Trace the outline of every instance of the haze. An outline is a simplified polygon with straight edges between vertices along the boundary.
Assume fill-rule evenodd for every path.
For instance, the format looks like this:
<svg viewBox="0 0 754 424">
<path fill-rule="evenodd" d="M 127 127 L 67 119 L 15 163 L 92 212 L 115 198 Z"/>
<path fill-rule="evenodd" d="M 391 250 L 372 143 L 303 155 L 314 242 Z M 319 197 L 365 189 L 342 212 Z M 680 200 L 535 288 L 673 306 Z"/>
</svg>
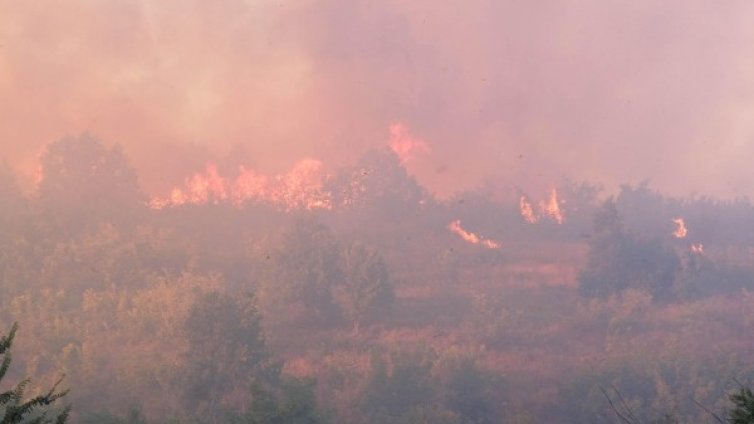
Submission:
<svg viewBox="0 0 754 424">
<path fill-rule="evenodd" d="M 410 171 L 435 192 L 444 196 L 491 180 L 506 186 L 545 187 L 562 176 L 601 182 L 614 189 L 619 183 L 649 180 L 660 189 L 677 194 L 699 193 L 729 197 L 754 194 L 748 182 L 754 175 L 747 159 L 754 153 L 750 116 L 754 102 L 754 5 L 747 1 L 712 2 L 700 1 L 556 1 L 379 2 L 356 0 L 295 1 L 237 0 L 168 2 L 143 0 L 1 1 L 0 8 L 0 154 L 30 181 L 43 145 L 61 137 L 89 132 L 104 140 L 123 145 L 140 174 L 142 184 L 152 195 L 167 189 L 212 159 L 221 159 L 242 146 L 244 163 L 269 171 L 282 171 L 304 157 L 314 157 L 334 168 L 354 160 L 370 148 L 387 142 L 389 125 L 401 122 L 430 145 L 432 154 L 414 162 Z"/>
<path fill-rule="evenodd" d="M 541 1 L 191 0 L 0 0 L 0 421 L 51 424 L 536 424 L 657 424 L 754 423 L 754 263 L 754 142 L 754 2 L 748 1 Z"/>
</svg>

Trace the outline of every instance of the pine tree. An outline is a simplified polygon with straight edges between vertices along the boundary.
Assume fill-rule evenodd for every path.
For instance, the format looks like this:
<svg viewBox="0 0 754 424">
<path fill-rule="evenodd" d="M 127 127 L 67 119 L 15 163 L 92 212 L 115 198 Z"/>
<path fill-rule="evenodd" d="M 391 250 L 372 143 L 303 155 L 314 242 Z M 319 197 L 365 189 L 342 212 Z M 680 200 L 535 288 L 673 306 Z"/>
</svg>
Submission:
<svg viewBox="0 0 754 424">
<path fill-rule="evenodd" d="M 730 400 L 734 403 L 734 408 L 731 410 L 727 419 L 732 424 L 754 424 L 754 394 L 750 388 L 741 386 L 739 391 L 730 395 Z"/>
<path fill-rule="evenodd" d="M 62 380 L 62 376 L 48 392 L 36 396 L 30 399 L 24 400 L 25 391 L 31 380 L 26 379 L 17 384 L 13 389 L 0 393 L 0 424 L 15 424 L 19 423 L 34 424 L 66 424 L 71 406 L 67 406 L 53 418 L 48 416 L 50 405 L 67 394 L 69 390 L 57 391 L 58 387 Z M 0 364 L 0 383 L 10 367 L 11 359 L 10 349 L 18 327 L 17 323 L 14 323 L 8 335 L 0 337 L 0 354 L 3 358 Z"/>
</svg>

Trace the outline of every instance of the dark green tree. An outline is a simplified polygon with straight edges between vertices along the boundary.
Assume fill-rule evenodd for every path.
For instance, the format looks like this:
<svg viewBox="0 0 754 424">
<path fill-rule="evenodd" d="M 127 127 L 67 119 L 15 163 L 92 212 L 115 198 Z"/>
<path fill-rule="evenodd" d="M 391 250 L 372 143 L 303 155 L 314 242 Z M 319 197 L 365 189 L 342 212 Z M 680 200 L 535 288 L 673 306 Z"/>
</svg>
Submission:
<svg viewBox="0 0 754 424">
<path fill-rule="evenodd" d="M 194 415 L 210 423 L 220 422 L 220 418 L 225 412 L 242 406 L 251 384 L 273 380 L 279 371 L 270 362 L 261 326 L 261 317 L 256 307 L 255 298 L 251 295 L 234 296 L 226 293 L 211 292 L 199 298 L 190 310 L 185 326 L 186 336 L 188 340 L 187 369 L 184 395 L 187 406 Z"/>
<path fill-rule="evenodd" d="M 353 244 L 343 252 L 344 279 L 337 292 L 340 306 L 353 325 L 354 331 L 358 331 L 363 320 L 370 314 L 381 308 L 386 308 L 394 301 L 394 295 L 393 288 L 387 266 L 381 256 L 375 251 L 361 244 Z"/>
<path fill-rule="evenodd" d="M 274 276 L 265 287 L 265 293 L 268 297 L 275 298 L 273 302 L 286 306 L 293 304 L 303 306 L 308 319 L 313 319 L 321 323 L 334 322 L 341 314 L 334 297 L 334 287 L 343 281 L 343 270 L 341 264 L 341 249 L 336 239 L 326 226 L 311 220 L 301 220 L 296 223 L 293 228 L 284 234 L 281 248 L 276 256 Z"/>
<path fill-rule="evenodd" d="M 318 424 L 327 422 L 323 414 L 319 411 L 313 389 L 315 384 L 313 379 L 286 378 L 278 380 L 272 385 L 264 385 L 256 382 L 252 385 L 251 392 L 252 399 L 247 412 L 231 420 L 235 424 Z"/>
<path fill-rule="evenodd" d="M 119 146 L 107 147 L 88 134 L 84 134 L 78 137 L 69 137 L 49 144 L 40 161 L 41 178 L 37 190 L 37 196 L 41 210 L 50 221 L 67 230 L 76 230 L 85 229 L 104 221 L 119 223 L 129 222 L 134 219 L 135 212 L 145 204 L 145 199 L 139 190 L 136 173 L 131 166 Z"/>
<path fill-rule="evenodd" d="M 4 237 L 19 224 L 20 219 L 27 211 L 27 200 L 23 195 L 17 183 L 15 175 L 9 166 L 0 160 L 0 198 L 3 199 L 3 206 L 0 210 L 0 228 Z"/>
<path fill-rule="evenodd" d="M 730 395 L 729 399 L 733 403 L 734 407 L 728 414 L 727 421 L 733 424 L 754 424 L 754 394 L 749 387 L 741 386 L 738 391 Z"/>
<path fill-rule="evenodd" d="M 49 406 L 67 394 L 69 390 L 58 391 L 58 387 L 62 380 L 61 377 L 49 391 L 25 400 L 25 392 L 30 380 L 26 379 L 17 384 L 14 388 L 0 393 L 0 424 L 15 424 L 19 423 L 38 424 L 62 424 L 66 422 L 70 411 L 70 406 L 66 406 L 61 411 L 56 413 Z M 11 355 L 10 351 L 18 326 L 15 322 L 8 335 L 0 338 L 0 353 L 3 357 L 0 367 L 0 383 L 5 376 L 10 366 L 11 360 Z M 53 416 L 49 416 L 51 412 Z"/>
<path fill-rule="evenodd" d="M 261 325 L 261 318 L 252 295 L 234 295 L 213 292 L 199 298 L 191 309 L 186 324 L 186 332 L 189 344 L 189 363 L 185 396 L 190 411 L 199 422 L 251 424 L 317 424 L 325 421 L 318 410 L 313 390 L 314 380 L 290 378 L 282 375 L 280 364 L 272 359 L 267 349 Z"/>
<path fill-rule="evenodd" d="M 444 361 L 441 367 L 438 384 L 441 394 L 440 398 L 444 407 L 458 415 L 465 423 L 482 424 L 500 422 L 501 411 L 499 405 L 502 401 L 502 382 L 499 377 L 480 368 L 472 357 L 460 357 Z"/>
<path fill-rule="evenodd" d="M 580 288 L 583 295 L 605 297 L 629 288 L 643 289 L 652 294 L 656 300 L 669 300 L 676 295 L 674 287 L 677 275 L 681 268 L 680 260 L 671 247 L 664 244 L 661 240 L 656 238 L 650 239 L 640 237 L 625 231 L 615 204 L 610 198 L 595 215 L 594 224 L 594 233 L 590 242 L 590 249 L 587 264 L 580 276 Z"/>
<path fill-rule="evenodd" d="M 358 211 L 371 217 L 392 218 L 401 221 L 414 214 L 422 202 L 427 200 L 430 196 L 407 171 L 396 154 L 388 149 L 375 149 L 366 153 L 355 167 L 341 170 L 329 184 L 336 204 L 343 205 Z"/>
<path fill-rule="evenodd" d="M 360 406 L 368 422 L 396 423 L 403 422 L 412 422 L 407 418 L 425 408 L 432 408 L 436 389 L 432 382 L 431 373 L 435 353 L 420 349 L 416 351 L 400 351 L 387 356 L 376 354 L 371 358 L 371 369 L 366 388 Z"/>
</svg>

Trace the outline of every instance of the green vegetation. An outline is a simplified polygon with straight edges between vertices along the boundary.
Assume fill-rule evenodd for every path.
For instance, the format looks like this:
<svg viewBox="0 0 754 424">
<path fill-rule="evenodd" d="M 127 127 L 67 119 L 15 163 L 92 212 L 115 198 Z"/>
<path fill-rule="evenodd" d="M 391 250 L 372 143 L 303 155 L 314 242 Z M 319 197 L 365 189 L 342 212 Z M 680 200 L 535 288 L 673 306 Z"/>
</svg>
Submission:
<svg viewBox="0 0 754 424">
<path fill-rule="evenodd" d="M 47 391 L 28 399 L 26 392 L 32 380 L 26 379 L 18 383 L 11 389 L 0 393 L 0 424 L 28 423 L 45 424 L 62 424 L 66 422 L 70 411 L 70 406 L 65 407 L 60 411 L 55 412 L 51 405 L 67 394 L 67 390 L 61 392 L 57 389 L 62 380 L 60 379 Z M 19 325 L 14 323 L 8 335 L 0 337 L 0 354 L 3 358 L 0 364 L 0 384 L 3 380 L 11 366 L 11 348 Z"/>
<path fill-rule="evenodd" d="M 647 290 L 654 298 L 661 300 L 671 300 L 674 296 L 673 287 L 676 273 L 681 267 L 680 261 L 672 248 L 658 238 L 644 239 L 628 233 L 624 230 L 616 207 L 612 200 L 608 200 L 603 207 L 595 215 L 594 233 L 590 242 L 590 253 L 588 262 L 580 278 L 580 289 L 585 295 L 606 297 L 612 294 L 631 288 Z"/>
<path fill-rule="evenodd" d="M 55 142 L 42 161 L 45 182 L 31 194 L 22 193 L 9 172 L 0 171 L 0 190 L 15 206 L 0 209 L 0 321 L 22 323 L 27 331 L 14 342 L 15 365 L 34 381 L 53 381 L 64 371 L 72 403 L 71 422 L 120 424 L 313 423 L 462 423 L 609 422 L 617 418 L 601 388 L 645 423 L 672 417 L 682 423 L 706 423 L 711 416 L 695 402 L 722 416 L 746 417 L 752 400 L 745 391 L 728 400 L 732 378 L 754 378 L 754 345 L 744 336 L 754 330 L 754 268 L 750 260 L 751 204 L 665 198 L 644 186 L 623 188 L 613 201 L 601 202 L 595 187 L 567 182 L 561 188 L 566 223 L 526 223 L 518 214 L 518 201 L 497 200 L 481 191 L 462 193 L 447 202 L 431 198 L 388 151 L 370 152 L 356 168 L 342 170 L 328 182 L 337 205 L 353 192 L 362 196 L 339 209 L 286 211 L 256 202 L 241 208 L 214 202 L 159 210 L 149 209 L 123 154 L 86 136 Z M 458 218 L 468 230 L 501 242 L 502 249 L 490 249 L 463 241 L 446 226 Z M 690 239 L 674 239 L 672 218 L 686 216 Z M 17 386 L 32 399 L 40 392 L 27 383 Z M 690 243 L 704 243 L 704 253 L 690 251 Z"/>
<path fill-rule="evenodd" d="M 730 400 L 734 406 L 728 415 L 728 421 L 732 424 L 749 424 L 754 423 L 754 394 L 751 389 L 752 388 L 741 386 L 738 391 L 730 395 Z"/>
</svg>

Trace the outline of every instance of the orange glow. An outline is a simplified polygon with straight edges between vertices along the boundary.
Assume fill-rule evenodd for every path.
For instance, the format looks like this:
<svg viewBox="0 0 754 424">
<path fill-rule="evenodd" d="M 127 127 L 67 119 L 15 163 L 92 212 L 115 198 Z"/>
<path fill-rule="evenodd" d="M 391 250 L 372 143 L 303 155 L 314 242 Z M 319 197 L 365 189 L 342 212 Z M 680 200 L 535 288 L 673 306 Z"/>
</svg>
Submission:
<svg viewBox="0 0 754 424">
<path fill-rule="evenodd" d="M 496 249 L 500 248 L 500 244 L 498 242 L 480 237 L 473 233 L 469 232 L 462 228 L 460 220 L 455 220 L 448 225 L 448 229 L 452 232 L 460 236 L 462 239 L 471 244 L 480 244 L 485 247 L 491 249 Z"/>
<path fill-rule="evenodd" d="M 417 153 L 426 154 L 430 153 L 430 150 L 427 144 L 422 140 L 411 136 L 405 126 L 400 123 L 390 125 L 390 148 L 399 158 L 401 163 L 405 163 L 413 159 Z"/>
<path fill-rule="evenodd" d="M 692 244 L 691 247 L 691 252 L 694 253 L 699 254 L 703 254 L 704 252 L 704 248 L 702 243 L 698 243 L 696 244 Z"/>
<path fill-rule="evenodd" d="M 287 211 L 296 210 L 331 209 L 330 195 L 323 190 L 326 175 L 321 162 L 313 159 L 306 159 L 297 163 L 288 173 L 271 177 L 243 167 L 239 168 L 239 175 L 233 179 L 224 177 L 219 175 L 216 165 L 208 164 L 204 173 L 198 173 L 186 179 L 183 187 L 175 187 L 168 197 L 155 197 L 150 202 L 150 206 L 155 209 L 160 209 L 188 204 L 227 203 L 240 207 L 251 201 L 255 201 L 275 205 Z"/>
<path fill-rule="evenodd" d="M 558 199 L 557 190 L 554 188 L 550 190 L 547 200 L 543 200 L 539 202 L 538 213 L 536 213 L 532 204 L 525 196 L 521 196 L 519 200 L 519 206 L 520 214 L 524 221 L 530 224 L 538 223 L 542 218 L 546 217 L 560 225 L 565 222 L 565 217 L 561 205 L 562 201 Z"/>
<path fill-rule="evenodd" d="M 35 169 L 33 177 L 33 182 L 35 187 L 38 187 L 44 179 L 44 170 L 42 165 L 38 164 Z"/>
<path fill-rule="evenodd" d="M 538 222 L 539 218 L 535 214 L 532 205 L 525 197 L 521 195 L 519 203 L 520 213 L 523 218 L 526 222 L 530 224 L 534 224 Z"/>
<path fill-rule="evenodd" d="M 688 232 L 684 222 L 683 218 L 676 218 L 672 220 L 675 223 L 676 227 L 675 231 L 673 233 L 674 237 L 679 238 L 684 238 L 687 236 L 687 232 Z"/>
<path fill-rule="evenodd" d="M 564 220 L 564 216 L 562 211 L 560 207 L 560 202 L 559 202 L 556 189 L 552 188 L 547 201 L 540 202 L 540 208 L 543 214 L 549 217 L 553 220 L 559 224 L 563 224 Z"/>
</svg>

